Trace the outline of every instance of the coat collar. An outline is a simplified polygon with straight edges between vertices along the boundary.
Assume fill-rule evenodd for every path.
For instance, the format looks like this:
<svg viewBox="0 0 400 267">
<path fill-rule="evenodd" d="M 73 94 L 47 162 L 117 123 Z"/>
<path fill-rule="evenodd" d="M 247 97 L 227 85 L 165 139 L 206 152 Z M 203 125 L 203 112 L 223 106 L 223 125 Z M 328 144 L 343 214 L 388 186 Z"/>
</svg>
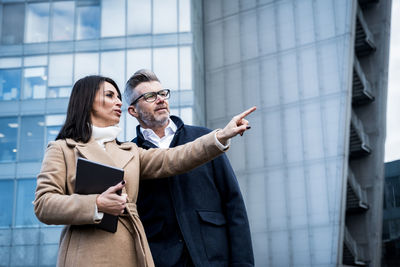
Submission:
<svg viewBox="0 0 400 267">
<path fill-rule="evenodd" d="M 131 142 L 132 142 L 136 143 L 139 147 L 143 147 L 147 149 L 157 147 L 152 143 L 150 142 L 145 140 L 143 135 L 141 131 L 140 130 L 140 126 L 139 124 L 136 128 L 136 131 L 137 137 L 134 138 Z M 175 124 L 177 127 L 177 129 L 175 133 L 175 136 L 181 131 L 184 125 L 183 121 L 178 117 L 173 115 L 171 115 L 170 118 Z M 174 142 L 174 140 L 170 143 Z"/>
<path fill-rule="evenodd" d="M 77 142 L 71 139 L 65 139 L 68 146 L 76 148 L 80 155 L 87 159 L 120 168 L 124 168 L 126 165 L 134 156 L 133 144 L 129 142 L 118 145 L 115 140 L 111 142 L 107 142 L 105 145 L 106 150 L 104 150 L 92 137 L 87 143 Z"/>
</svg>

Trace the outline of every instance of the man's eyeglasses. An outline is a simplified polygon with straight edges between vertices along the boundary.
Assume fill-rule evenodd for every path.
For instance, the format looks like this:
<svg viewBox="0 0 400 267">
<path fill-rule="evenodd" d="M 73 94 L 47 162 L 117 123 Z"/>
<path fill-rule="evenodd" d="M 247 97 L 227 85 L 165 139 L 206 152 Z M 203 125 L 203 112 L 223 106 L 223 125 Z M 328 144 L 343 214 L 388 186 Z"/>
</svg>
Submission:
<svg viewBox="0 0 400 267">
<path fill-rule="evenodd" d="M 149 92 L 141 95 L 132 102 L 131 105 L 134 105 L 142 98 L 147 102 L 151 103 L 152 102 L 156 101 L 158 97 L 159 96 L 164 99 L 169 99 L 170 95 L 170 90 L 168 89 L 164 89 L 157 92 Z"/>
</svg>

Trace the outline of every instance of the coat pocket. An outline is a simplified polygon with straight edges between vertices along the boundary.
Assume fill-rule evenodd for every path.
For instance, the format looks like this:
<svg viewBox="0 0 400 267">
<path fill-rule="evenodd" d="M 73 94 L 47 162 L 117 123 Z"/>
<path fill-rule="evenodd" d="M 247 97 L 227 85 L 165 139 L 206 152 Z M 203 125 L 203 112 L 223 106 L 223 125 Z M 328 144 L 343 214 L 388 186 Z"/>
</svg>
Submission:
<svg viewBox="0 0 400 267">
<path fill-rule="evenodd" d="M 221 212 L 213 211 L 198 211 L 200 219 L 201 234 L 202 236 L 203 242 L 207 255 L 208 259 L 211 261 L 225 261 L 229 259 L 229 253 L 226 220 L 225 216 Z"/>
</svg>

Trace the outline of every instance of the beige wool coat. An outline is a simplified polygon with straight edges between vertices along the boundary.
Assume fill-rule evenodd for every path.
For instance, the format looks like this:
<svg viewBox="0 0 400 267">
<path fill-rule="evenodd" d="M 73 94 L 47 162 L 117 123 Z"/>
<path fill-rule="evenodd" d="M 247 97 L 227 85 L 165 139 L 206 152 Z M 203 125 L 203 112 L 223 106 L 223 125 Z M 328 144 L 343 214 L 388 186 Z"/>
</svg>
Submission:
<svg viewBox="0 0 400 267">
<path fill-rule="evenodd" d="M 145 267 L 154 265 L 143 227 L 139 218 L 136 207 L 139 179 L 167 177 L 188 171 L 214 158 L 224 152 L 217 146 L 215 131 L 185 145 L 170 149 L 154 149 L 146 150 L 139 148 L 133 143 L 129 142 L 118 145 L 115 141 L 106 143 L 105 150 L 93 139 L 86 143 L 75 142 L 71 139 L 59 140 L 50 143 L 46 151 L 37 183 L 34 205 L 35 213 L 39 220 L 46 224 L 65 225 L 61 235 L 57 266 L 132 266 Z M 124 179 L 126 183 L 123 192 L 128 195 L 127 214 L 119 217 L 116 233 L 112 233 L 96 228 L 94 219 L 96 199 L 98 195 L 84 195 L 74 194 L 76 166 L 77 157 L 82 157 L 95 161 L 124 169 Z"/>
</svg>

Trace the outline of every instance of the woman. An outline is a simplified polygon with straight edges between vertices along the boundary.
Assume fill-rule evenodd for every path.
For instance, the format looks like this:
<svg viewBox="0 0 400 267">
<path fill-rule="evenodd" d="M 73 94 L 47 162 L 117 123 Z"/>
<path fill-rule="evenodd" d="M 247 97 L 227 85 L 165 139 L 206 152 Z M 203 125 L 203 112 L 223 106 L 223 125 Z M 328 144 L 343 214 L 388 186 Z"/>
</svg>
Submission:
<svg viewBox="0 0 400 267">
<path fill-rule="evenodd" d="M 139 178 L 156 178 L 165 177 L 188 171 L 208 161 L 222 153 L 229 138 L 243 133 L 249 126 L 244 117 L 256 109 L 253 108 L 233 118 L 223 130 L 215 131 L 188 144 L 172 149 L 158 149 L 144 150 L 139 148 L 133 143 L 120 143 L 115 139 L 121 129 L 114 125 L 119 123 L 122 103 L 120 91 L 113 80 L 99 76 L 88 76 L 76 82 L 71 93 L 66 121 L 55 141 L 50 143 L 46 151 L 38 179 L 34 204 L 35 213 L 39 220 L 47 224 L 59 224 L 66 225 L 61 235 L 57 266 L 154 266 L 144 231 L 136 210 Z M 124 169 L 124 181 L 110 188 L 101 194 L 85 195 L 74 194 L 76 165 L 77 157 L 83 157 L 93 161 L 115 166 Z M 103 212 L 119 216 L 117 231 L 111 234 L 94 226 L 100 222 Z M 123 192 L 122 196 L 115 194 L 119 189 Z"/>
</svg>

